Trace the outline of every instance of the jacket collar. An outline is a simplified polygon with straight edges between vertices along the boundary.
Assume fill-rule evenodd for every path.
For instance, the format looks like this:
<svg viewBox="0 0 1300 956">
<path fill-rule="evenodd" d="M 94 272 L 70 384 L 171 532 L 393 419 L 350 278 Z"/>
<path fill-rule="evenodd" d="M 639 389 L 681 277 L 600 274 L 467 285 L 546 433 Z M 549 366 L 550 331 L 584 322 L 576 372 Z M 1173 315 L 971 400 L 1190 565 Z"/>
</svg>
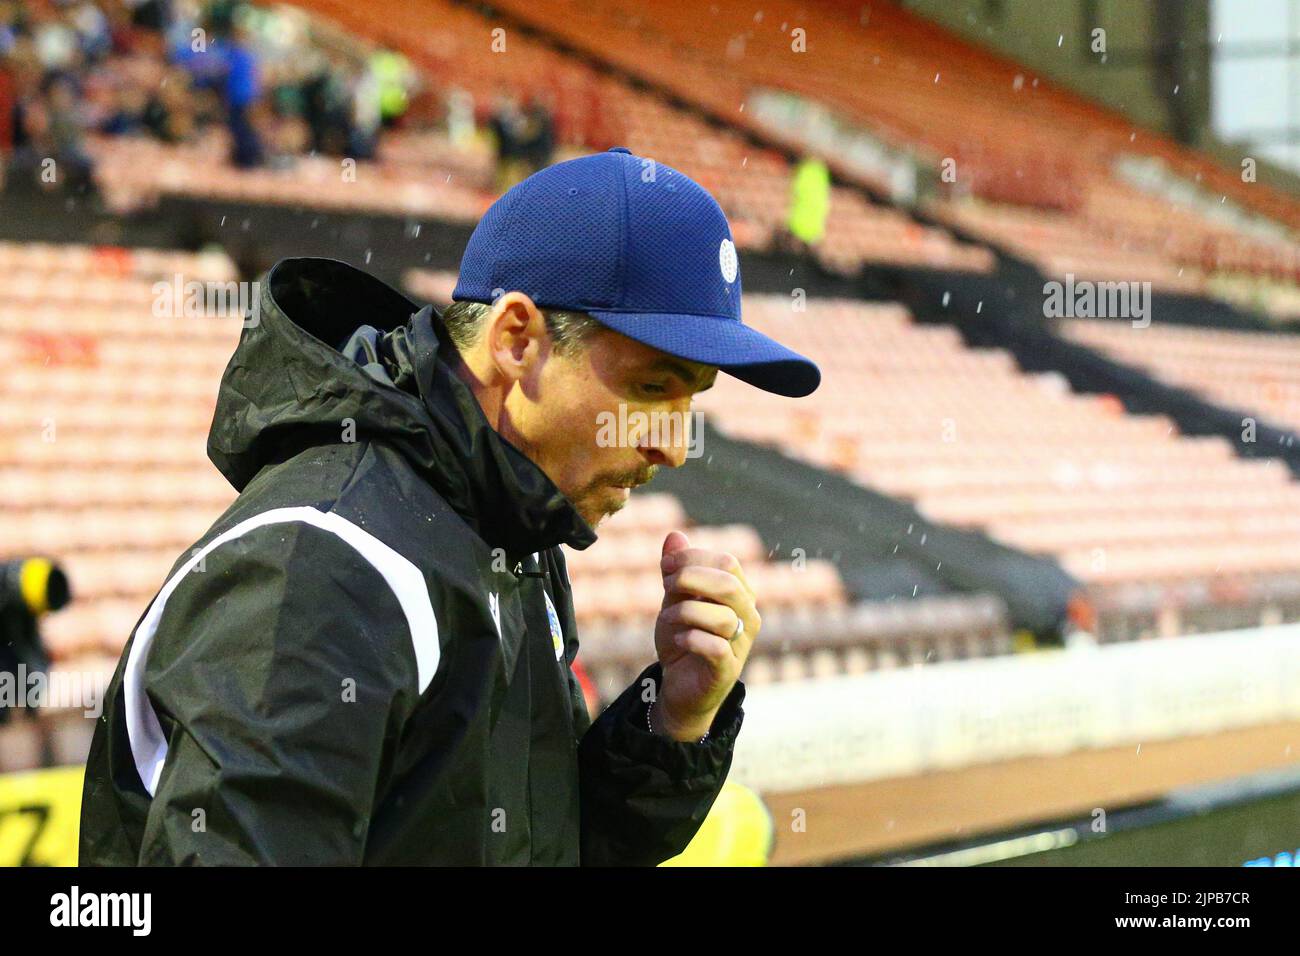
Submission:
<svg viewBox="0 0 1300 956">
<path fill-rule="evenodd" d="M 209 457 L 239 491 L 263 467 L 309 446 L 338 443 L 341 420 L 352 419 L 358 440 L 379 440 L 395 447 L 487 544 L 504 549 L 510 560 L 563 543 L 582 550 L 596 540 L 596 534 L 548 477 L 489 424 L 470 388 L 456 376 L 446 358 L 455 350 L 435 309 L 420 306 L 378 279 L 343 262 L 327 259 L 282 259 L 263 279 L 256 321 L 248 321 L 221 383 L 208 446 Z M 369 357 L 377 365 L 365 366 L 338 350 L 366 325 L 373 327 Z"/>
</svg>

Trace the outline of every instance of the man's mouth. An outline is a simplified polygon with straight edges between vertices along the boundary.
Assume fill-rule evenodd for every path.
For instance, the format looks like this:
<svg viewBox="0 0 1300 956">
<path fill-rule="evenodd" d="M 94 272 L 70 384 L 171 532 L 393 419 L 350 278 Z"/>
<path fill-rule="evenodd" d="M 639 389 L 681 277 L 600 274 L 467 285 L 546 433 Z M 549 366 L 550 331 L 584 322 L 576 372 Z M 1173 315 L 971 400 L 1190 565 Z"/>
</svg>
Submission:
<svg viewBox="0 0 1300 956">
<path fill-rule="evenodd" d="M 632 482 L 622 482 L 613 484 L 609 486 L 619 492 L 618 497 L 624 502 L 629 501 L 632 490 L 640 485 L 646 483 L 643 481 L 634 481 Z"/>
<path fill-rule="evenodd" d="M 629 479 L 607 483 L 605 487 L 619 492 L 618 498 L 624 503 L 630 499 L 631 491 L 640 486 L 649 483 L 654 476 L 654 471 Z"/>
</svg>

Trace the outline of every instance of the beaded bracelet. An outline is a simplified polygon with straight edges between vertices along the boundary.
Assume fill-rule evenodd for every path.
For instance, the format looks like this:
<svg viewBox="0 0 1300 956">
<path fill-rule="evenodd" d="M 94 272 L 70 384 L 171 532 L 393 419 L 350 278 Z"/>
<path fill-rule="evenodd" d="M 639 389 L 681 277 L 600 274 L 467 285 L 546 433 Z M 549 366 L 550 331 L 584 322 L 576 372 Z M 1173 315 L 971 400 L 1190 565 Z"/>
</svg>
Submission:
<svg viewBox="0 0 1300 956">
<path fill-rule="evenodd" d="M 647 726 L 651 733 L 655 733 L 650 717 L 655 700 L 652 700 L 647 708 Z M 706 731 L 704 735 L 697 741 L 697 744 L 702 744 L 709 738 L 709 732 Z"/>
</svg>

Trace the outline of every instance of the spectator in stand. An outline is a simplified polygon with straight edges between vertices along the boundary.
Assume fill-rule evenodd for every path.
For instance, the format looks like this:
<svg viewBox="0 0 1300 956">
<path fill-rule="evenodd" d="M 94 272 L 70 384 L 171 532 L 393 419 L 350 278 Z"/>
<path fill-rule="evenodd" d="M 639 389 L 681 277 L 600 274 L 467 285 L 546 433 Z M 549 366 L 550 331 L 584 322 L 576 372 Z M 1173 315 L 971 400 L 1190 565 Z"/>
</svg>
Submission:
<svg viewBox="0 0 1300 956">
<path fill-rule="evenodd" d="M 520 145 L 521 156 L 527 166 L 527 175 L 551 165 L 555 147 L 555 133 L 553 116 L 549 104 L 549 97 L 542 93 L 535 92 L 530 95 L 524 114 L 523 140 Z"/>
<path fill-rule="evenodd" d="M 160 33 L 165 32 L 172 20 L 172 5 L 170 0 L 127 0 L 127 4 L 131 9 L 132 13 L 131 20 L 134 26 L 154 32 Z"/>
<path fill-rule="evenodd" d="M 262 163 L 263 153 L 260 137 L 252 121 L 252 113 L 260 92 L 260 78 L 257 59 L 246 27 L 237 24 L 231 40 L 223 45 L 223 58 L 226 74 L 223 88 L 224 102 L 228 115 L 228 124 L 232 139 L 232 162 L 239 168 L 256 167 Z"/>
<path fill-rule="evenodd" d="M 384 120 L 382 82 L 371 67 L 353 68 L 349 88 L 350 109 L 347 115 L 348 127 L 348 155 L 358 159 L 374 159 L 379 137 Z"/>
<path fill-rule="evenodd" d="M 79 91 L 72 77 L 55 77 L 47 92 L 49 104 L 50 124 L 56 159 L 62 169 L 66 184 L 74 193 L 83 194 L 93 189 L 93 176 L 94 164 L 84 146 L 85 121 L 79 101 Z"/>
<path fill-rule="evenodd" d="M 143 116 L 149 100 L 144 90 L 130 83 L 120 82 L 112 90 L 112 105 L 110 113 L 98 126 L 99 131 L 111 135 L 130 135 L 140 132 L 144 127 Z"/>
<path fill-rule="evenodd" d="M 314 153 L 322 155 L 342 155 L 346 149 L 348 101 L 347 91 L 333 54 L 312 51 L 307 54 L 307 62 L 299 92 L 303 117 L 309 131 L 309 148 Z"/>
<path fill-rule="evenodd" d="M 0 0 L 0 58 L 6 57 L 14 47 L 21 27 L 20 22 L 20 7 L 12 0 Z"/>
<path fill-rule="evenodd" d="M 414 73 L 407 59 L 400 53 L 388 50 L 379 50 L 372 54 L 369 60 L 369 75 L 376 85 L 382 125 L 387 128 L 397 125 L 409 107 L 409 95 L 414 83 Z"/>
<path fill-rule="evenodd" d="M 12 78 L 0 64 L 0 189 L 3 185 L 5 158 L 11 147 L 12 141 L 13 97 L 13 87 Z"/>
<path fill-rule="evenodd" d="M 67 15 L 67 22 L 76 32 L 82 53 L 88 62 L 95 63 L 100 62 L 111 52 L 113 41 L 108 18 L 98 5 L 88 0 L 70 8 Z"/>
<path fill-rule="evenodd" d="M 496 189 L 503 193 L 523 178 L 521 167 L 526 120 L 519 107 L 517 99 L 512 92 L 501 88 L 496 97 L 493 111 L 488 125 L 494 139 L 496 154 Z"/>
<path fill-rule="evenodd" d="M 169 58 L 189 73 L 196 91 L 211 91 L 224 103 L 224 83 L 226 75 L 226 63 L 222 49 L 217 38 L 223 34 L 219 31 L 230 29 L 217 19 L 210 17 L 201 26 L 196 22 L 192 22 L 188 29 L 178 29 L 172 33 L 169 43 Z"/>
<path fill-rule="evenodd" d="M 160 141 L 173 144 L 187 141 L 192 138 L 196 126 L 190 75 L 181 69 L 167 69 L 161 82 L 147 100 L 143 115 L 143 122 L 148 131 Z"/>
<path fill-rule="evenodd" d="M 53 73 L 75 72 L 83 66 L 80 37 L 59 11 L 47 8 L 33 8 L 31 35 L 39 61 L 46 76 Z"/>
<path fill-rule="evenodd" d="M 823 240 L 830 205 L 831 181 L 828 168 L 822 160 L 813 157 L 802 160 L 795 169 L 792 177 L 790 200 L 787 223 L 788 231 L 787 242 L 793 251 L 807 252 Z"/>
<path fill-rule="evenodd" d="M 48 192 L 64 188 L 77 195 L 84 195 L 93 188 L 93 164 L 83 148 L 82 139 L 84 122 L 80 113 L 75 85 L 70 77 L 54 74 L 47 78 L 41 97 L 32 99 L 25 105 L 20 123 L 21 145 L 15 148 L 11 171 L 6 180 L 13 189 L 33 188 Z"/>
<path fill-rule="evenodd" d="M 10 148 L 15 152 L 25 145 L 26 135 L 24 116 L 33 103 L 41 98 L 39 89 L 42 73 L 30 36 L 21 32 L 16 38 L 10 53 L 6 58 L 5 67 L 9 78 L 11 103 L 9 111 Z"/>
<path fill-rule="evenodd" d="M 474 96 L 467 90 L 460 87 L 453 87 L 446 93 L 445 100 L 446 126 L 452 144 L 458 148 L 469 149 L 477 132 L 474 114 Z"/>
</svg>

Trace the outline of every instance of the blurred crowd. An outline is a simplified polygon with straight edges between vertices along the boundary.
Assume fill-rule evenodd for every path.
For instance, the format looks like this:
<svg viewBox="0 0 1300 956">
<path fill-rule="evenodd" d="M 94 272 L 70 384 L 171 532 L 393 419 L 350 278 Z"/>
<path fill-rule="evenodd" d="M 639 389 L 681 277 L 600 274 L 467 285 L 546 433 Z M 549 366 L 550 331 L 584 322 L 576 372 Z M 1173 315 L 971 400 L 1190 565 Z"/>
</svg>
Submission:
<svg viewBox="0 0 1300 956">
<path fill-rule="evenodd" d="M 0 175 L 10 189 L 91 189 L 94 163 L 86 138 L 96 135 L 151 137 L 166 143 L 215 143 L 238 167 L 291 164 L 294 157 L 311 153 L 371 159 L 383 129 L 402 124 L 419 83 L 415 72 L 401 54 L 364 47 L 347 36 L 321 32 L 300 11 L 221 0 L 0 0 Z"/>
<path fill-rule="evenodd" d="M 498 192 L 504 192 L 531 173 L 550 164 L 555 148 L 555 132 L 553 115 L 546 92 L 534 91 L 526 100 L 522 100 L 508 89 L 502 88 L 497 93 L 492 114 L 488 123 L 496 148 L 496 188 Z"/>
</svg>

